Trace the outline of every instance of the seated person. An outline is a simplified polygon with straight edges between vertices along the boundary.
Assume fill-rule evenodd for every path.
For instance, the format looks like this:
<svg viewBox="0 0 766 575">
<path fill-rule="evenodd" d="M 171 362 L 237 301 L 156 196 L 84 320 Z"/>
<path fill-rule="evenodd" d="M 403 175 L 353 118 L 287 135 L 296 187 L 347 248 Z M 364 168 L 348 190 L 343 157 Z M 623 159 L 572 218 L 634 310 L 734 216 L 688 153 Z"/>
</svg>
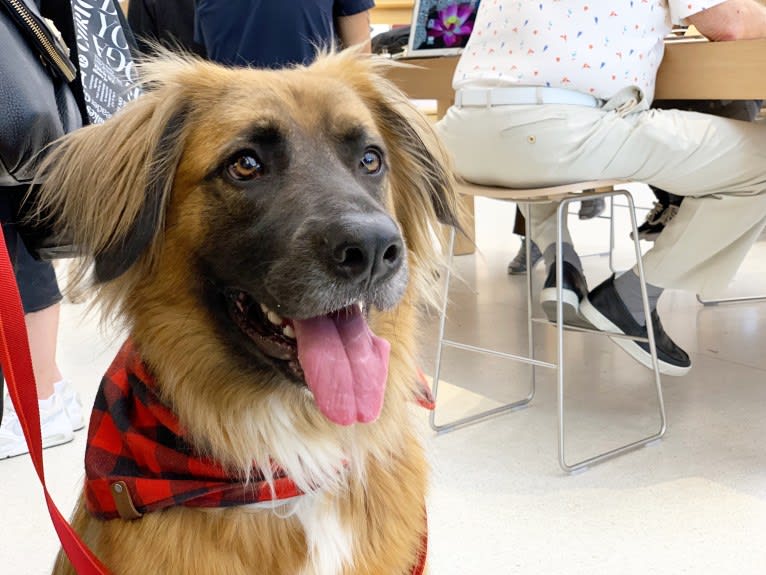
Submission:
<svg viewBox="0 0 766 575">
<path fill-rule="evenodd" d="M 599 329 L 646 337 L 646 321 L 652 320 L 662 373 L 683 376 L 691 367 L 690 356 L 666 335 L 655 307 L 664 288 L 686 289 L 698 293 L 726 285 L 766 224 L 766 166 L 763 161 L 766 126 L 682 110 L 651 110 L 656 76 L 663 54 L 663 39 L 673 24 L 691 24 L 713 41 L 753 38 L 766 36 L 766 8 L 755 0 L 664 0 L 660 2 L 609 2 L 584 4 L 571 1 L 521 2 L 501 0 L 480 4 L 476 29 L 461 57 L 454 76 L 455 103 L 438 125 L 442 138 L 455 157 L 457 171 L 469 181 L 480 184 L 521 188 L 538 187 L 599 179 L 621 179 L 644 182 L 685 198 L 681 208 L 643 258 L 652 317 L 645 319 L 636 269 L 609 278 L 589 293 L 578 256 L 566 231 L 563 253 L 565 316 L 581 316 Z M 544 307 L 555 300 L 555 204 L 536 204 L 525 207 L 532 224 L 532 239 L 541 249 L 549 272 L 541 298 Z M 614 341 L 647 367 L 653 367 L 647 343 L 618 338 Z"/>
</svg>

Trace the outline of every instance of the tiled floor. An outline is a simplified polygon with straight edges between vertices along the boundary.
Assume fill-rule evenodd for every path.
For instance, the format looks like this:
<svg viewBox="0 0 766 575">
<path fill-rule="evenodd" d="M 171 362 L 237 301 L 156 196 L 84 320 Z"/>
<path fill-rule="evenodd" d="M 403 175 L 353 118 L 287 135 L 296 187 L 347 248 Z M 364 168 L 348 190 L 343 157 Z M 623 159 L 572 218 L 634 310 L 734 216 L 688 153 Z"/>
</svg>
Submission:
<svg viewBox="0 0 766 575">
<path fill-rule="evenodd" d="M 537 395 L 529 408 L 444 435 L 428 434 L 434 473 L 430 505 L 430 555 L 432 575 L 512 574 L 637 574 L 752 575 L 766 573 L 766 446 L 761 438 L 766 437 L 766 353 L 766 302 L 702 307 L 691 293 L 667 292 L 659 304 L 667 332 L 692 355 L 694 369 L 684 378 L 667 378 L 663 381 L 669 428 L 661 442 L 574 475 L 565 475 L 557 466 L 555 381 L 551 374 L 539 373 Z M 604 338 L 567 333 L 566 358 L 570 366 L 567 395 L 571 455 L 576 458 L 652 432 L 658 424 L 649 373 Z M 451 293 L 449 334 L 467 342 L 482 341 L 522 353 L 526 341 L 524 279 L 505 275 L 507 260 L 514 255 L 519 242 L 510 233 L 513 205 L 484 199 L 477 207 L 480 253 L 456 262 L 463 281 Z M 47 573 L 58 546 L 28 457 L 0 462 L 4 515 L 0 528 L 0 573 L 32 575 Z M 525 392 L 526 371 L 456 351 L 448 358 L 443 376 L 454 385 L 444 386 L 439 416 L 516 397 Z M 119 343 L 99 333 L 92 318 L 82 320 L 82 306 L 65 305 L 61 332 L 60 363 L 86 400 L 91 402 L 100 376 Z M 46 466 L 53 496 L 65 514 L 70 510 L 80 483 L 84 436 L 81 431 L 74 443 L 46 451 Z M 766 244 L 757 244 L 732 287 L 732 293 L 766 293 Z M 603 250 L 608 225 L 601 221 L 573 222 L 574 237 L 582 253 Z M 625 216 L 623 209 L 618 224 L 618 268 L 630 265 Z M 584 260 L 592 287 L 607 275 L 606 257 L 593 256 Z M 536 336 L 541 357 L 553 357 L 553 330 L 539 325 Z M 424 366 L 431 367 L 436 318 L 431 317 L 424 339 Z M 645 188 L 634 187 L 640 205 L 651 204 Z M 534 276 L 543 279 L 540 266 Z"/>
</svg>

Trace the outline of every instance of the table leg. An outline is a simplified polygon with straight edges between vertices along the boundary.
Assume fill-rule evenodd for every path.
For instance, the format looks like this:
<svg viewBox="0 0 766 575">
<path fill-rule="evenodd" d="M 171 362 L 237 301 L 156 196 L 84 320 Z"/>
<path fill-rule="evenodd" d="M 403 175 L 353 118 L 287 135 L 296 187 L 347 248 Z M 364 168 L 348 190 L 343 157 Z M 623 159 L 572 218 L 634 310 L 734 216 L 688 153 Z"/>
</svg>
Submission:
<svg viewBox="0 0 766 575">
<path fill-rule="evenodd" d="M 462 229 L 465 233 L 457 233 L 455 240 L 453 255 L 469 255 L 475 253 L 475 221 L 474 208 L 475 200 L 474 196 L 466 195 L 461 195 L 459 199 L 461 205 L 460 208 L 463 216 L 460 221 Z"/>
</svg>

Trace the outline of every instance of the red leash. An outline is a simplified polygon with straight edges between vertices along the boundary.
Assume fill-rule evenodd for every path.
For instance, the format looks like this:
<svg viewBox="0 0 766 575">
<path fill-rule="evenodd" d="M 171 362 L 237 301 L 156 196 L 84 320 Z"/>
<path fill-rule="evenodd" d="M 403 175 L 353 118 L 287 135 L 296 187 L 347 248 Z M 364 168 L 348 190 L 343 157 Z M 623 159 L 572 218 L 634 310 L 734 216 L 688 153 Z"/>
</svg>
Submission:
<svg viewBox="0 0 766 575">
<path fill-rule="evenodd" d="M 10 395 L 26 439 L 32 461 L 43 488 L 46 502 L 53 524 L 66 554 L 79 575 L 104 575 L 110 573 L 107 569 L 81 540 L 58 510 L 47 489 L 44 473 L 39 409 L 23 311 L 13 269 L 7 251 L 4 234 L 0 231 L 0 359 Z"/>
</svg>

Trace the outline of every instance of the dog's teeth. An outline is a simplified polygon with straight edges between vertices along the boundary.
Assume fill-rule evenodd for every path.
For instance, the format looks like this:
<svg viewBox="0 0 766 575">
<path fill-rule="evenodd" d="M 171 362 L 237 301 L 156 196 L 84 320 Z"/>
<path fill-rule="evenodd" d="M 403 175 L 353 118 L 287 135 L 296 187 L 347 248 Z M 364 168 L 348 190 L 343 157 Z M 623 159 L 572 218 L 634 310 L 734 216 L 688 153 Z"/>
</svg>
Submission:
<svg viewBox="0 0 766 575">
<path fill-rule="evenodd" d="M 261 302 L 260 307 L 261 311 L 266 315 L 270 312 L 269 308 L 262 303 Z"/>
<path fill-rule="evenodd" d="M 281 325 L 283 321 L 282 317 L 277 314 L 274 312 L 269 310 L 267 313 L 268 320 L 275 325 Z"/>
<path fill-rule="evenodd" d="M 287 337 L 293 339 L 295 339 L 295 333 L 294 329 L 291 325 L 287 325 L 283 327 L 283 334 Z"/>
</svg>

